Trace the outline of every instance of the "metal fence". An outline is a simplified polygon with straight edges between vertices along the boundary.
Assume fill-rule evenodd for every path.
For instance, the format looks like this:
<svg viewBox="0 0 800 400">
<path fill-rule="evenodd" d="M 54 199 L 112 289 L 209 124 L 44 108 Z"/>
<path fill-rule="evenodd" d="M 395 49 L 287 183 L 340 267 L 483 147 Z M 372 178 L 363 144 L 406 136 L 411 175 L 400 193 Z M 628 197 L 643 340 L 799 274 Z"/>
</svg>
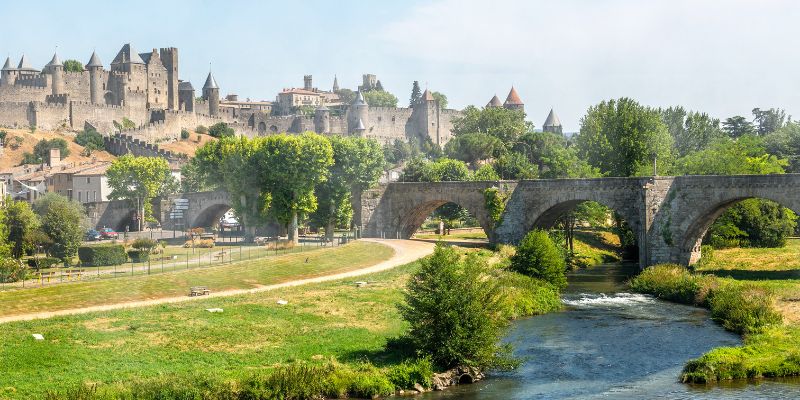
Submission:
<svg viewBox="0 0 800 400">
<path fill-rule="evenodd" d="M 130 261 L 122 265 L 106 266 L 77 265 L 72 267 L 52 267 L 29 272 L 24 279 L 11 282 L 0 272 L 0 291 L 4 290 L 43 287 L 58 284 L 72 282 L 158 274 L 168 272 L 221 266 L 245 261 L 296 253 L 300 253 L 328 247 L 338 247 L 354 239 L 352 234 L 342 234 L 329 241 L 319 237 L 301 237 L 300 244 L 290 248 L 280 248 L 281 241 L 267 242 L 263 245 L 247 244 L 240 242 L 229 243 L 217 241 L 214 248 L 184 248 L 166 247 L 162 254 L 150 254 L 148 261 L 138 262 Z"/>
</svg>

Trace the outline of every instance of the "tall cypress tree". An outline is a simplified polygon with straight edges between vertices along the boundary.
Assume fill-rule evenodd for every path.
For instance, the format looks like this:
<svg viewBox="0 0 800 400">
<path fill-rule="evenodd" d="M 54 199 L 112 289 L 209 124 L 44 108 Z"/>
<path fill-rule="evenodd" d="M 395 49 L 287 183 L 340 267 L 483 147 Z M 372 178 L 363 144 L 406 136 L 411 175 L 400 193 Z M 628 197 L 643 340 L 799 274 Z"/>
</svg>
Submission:
<svg viewBox="0 0 800 400">
<path fill-rule="evenodd" d="M 420 101 L 422 96 L 420 88 L 418 81 L 414 81 L 413 84 L 409 107 L 412 107 Z"/>
</svg>

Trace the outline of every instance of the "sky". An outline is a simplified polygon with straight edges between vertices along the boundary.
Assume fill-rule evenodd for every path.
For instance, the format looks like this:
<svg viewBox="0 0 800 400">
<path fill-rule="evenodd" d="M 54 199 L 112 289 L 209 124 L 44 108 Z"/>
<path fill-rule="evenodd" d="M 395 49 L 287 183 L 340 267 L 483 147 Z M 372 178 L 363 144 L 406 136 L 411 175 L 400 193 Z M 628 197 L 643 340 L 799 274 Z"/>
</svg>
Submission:
<svg viewBox="0 0 800 400">
<path fill-rule="evenodd" d="M 413 81 L 448 96 L 451 108 L 486 104 L 495 93 L 503 100 L 512 85 L 517 88 L 530 120 L 539 128 L 552 106 L 568 132 L 579 130 L 580 120 L 590 106 L 608 98 L 630 97 L 655 108 L 679 105 L 723 119 L 737 114 L 751 118 L 752 108 L 784 108 L 789 115 L 800 116 L 800 2 L 792 0 L 539 0 L 319 1 L 96 1 L 3 2 L 4 20 L 0 54 L 18 62 L 23 52 L 37 68 L 46 65 L 56 48 L 61 60 L 73 58 L 86 63 L 95 49 L 106 67 L 124 43 L 131 43 L 139 53 L 162 47 L 179 47 L 179 75 L 199 89 L 211 69 L 224 94 L 233 93 L 254 100 L 273 100 L 282 87 L 302 87 L 304 74 L 312 74 L 317 88 L 330 89 L 335 74 L 341 86 L 355 89 L 365 73 L 377 74 L 385 89 L 397 95 L 402 106 L 408 102 Z"/>
</svg>

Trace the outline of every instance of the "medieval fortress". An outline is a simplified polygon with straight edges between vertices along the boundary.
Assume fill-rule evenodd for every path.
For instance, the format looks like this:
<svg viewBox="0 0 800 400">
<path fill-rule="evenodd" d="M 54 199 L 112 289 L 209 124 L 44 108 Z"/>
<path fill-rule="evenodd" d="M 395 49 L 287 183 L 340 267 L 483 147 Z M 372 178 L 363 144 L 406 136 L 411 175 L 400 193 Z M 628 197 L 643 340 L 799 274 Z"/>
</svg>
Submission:
<svg viewBox="0 0 800 400">
<path fill-rule="evenodd" d="M 311 76 L 306 76 L 303 88 L 284 89 L 273 102 L 240 101 L 234 94 L 221 99 L 219 87 L 211 72 L 205 81 L 200 98 L 196 98 L 193 84 L 180 80 L 178 48 L 163 48 L 146 53 L 137 53 L 130 44 L 124 44 L 107 69 L 94 51 L 81 72 L 66 71 L 57 54 L 39 71 L 23 56 L 15 67 L 10 58 L 6 59 L 0 78 L 0 126 L 52 130 L 61 129 L 77 131 L 88 128 L 132 142 L 150 145 L 167 140 L 177 140 L 182 129 L 193 130 L 199 126 L 210 126 L 224 121 L 238 133 L 252 136 L 283 132 L 314 131 L 321 134 L 356 135 L 375 139 L 382 143 L 392 142 L 397 139 L 407 141 L 415 137 L 443 146 L 452 136 L 452 119 L 461 114 L 458 110 L 442 109 L 427 89 L 419 102 L 410 107 L 369 107 L 360 92 L 382 87 L 374 75 L 364 75 L 364 80 L 352 102 L 342 104 L 336 79 L 330 92 L 313 87 Z M 487 106 L 523 109 L 523 104 L 513 87 L 504 104 L 495 96 Z M 132 121 L 136 128 L 123 128 L 123 122 Z"/>
</svg>

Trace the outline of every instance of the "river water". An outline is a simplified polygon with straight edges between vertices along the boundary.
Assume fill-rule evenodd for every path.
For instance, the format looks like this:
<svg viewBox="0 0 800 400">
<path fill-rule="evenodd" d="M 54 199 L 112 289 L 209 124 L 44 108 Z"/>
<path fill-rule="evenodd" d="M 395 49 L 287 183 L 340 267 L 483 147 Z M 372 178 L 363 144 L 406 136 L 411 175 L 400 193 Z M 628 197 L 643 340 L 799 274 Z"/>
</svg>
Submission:
<svg viewBox="0 0 800 400">
<path fill-rule="evenodd" d="M 522 359 L 522 365 L 514 371 L 493 374 L 487 379 L 472 385 L 464 385 L 422 396 L 424 400 L 443 399 L 763 399 L 800 399 L 800 380 L 764 380 L 757 383 L 738 382 L 719 385 L 688 385 L 677 382 L 686 361 L 718 346 L 735 346 L 741 344 L 739 336 L 727 332 L 711 321 L 706 310 L 659 301 L 647 296 L 625 292 L 624 282 L 636 271 L 636 264 L 614 264 L 595 267 L 570 274 L 568 287 L 563 293 L 564 311 L 515 321 L 506 340 L 514 345 L 516 355 Z"/>
</svg>

